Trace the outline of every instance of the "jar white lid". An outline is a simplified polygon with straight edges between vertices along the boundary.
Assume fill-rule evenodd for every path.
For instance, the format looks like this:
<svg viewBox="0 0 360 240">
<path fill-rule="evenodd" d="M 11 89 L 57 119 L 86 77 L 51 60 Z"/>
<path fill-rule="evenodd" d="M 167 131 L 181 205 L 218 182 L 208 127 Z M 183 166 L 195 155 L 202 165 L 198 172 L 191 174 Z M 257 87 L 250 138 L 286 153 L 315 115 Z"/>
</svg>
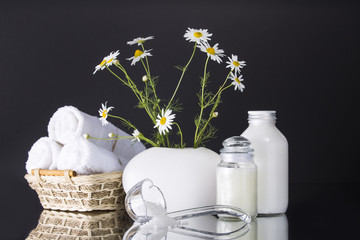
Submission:
<svg viewBox="0 0 360 240">
<path fill-rule="evenodd" d="M 220 153 L 251 153 L 255 150 L 254 149 L 250 147 L 251 142 L 246 138 L 242 136 L 234 136 L 224 140 L 222 143 L 223 147 L 224 148 L 220 149 Z"/>
</svg>

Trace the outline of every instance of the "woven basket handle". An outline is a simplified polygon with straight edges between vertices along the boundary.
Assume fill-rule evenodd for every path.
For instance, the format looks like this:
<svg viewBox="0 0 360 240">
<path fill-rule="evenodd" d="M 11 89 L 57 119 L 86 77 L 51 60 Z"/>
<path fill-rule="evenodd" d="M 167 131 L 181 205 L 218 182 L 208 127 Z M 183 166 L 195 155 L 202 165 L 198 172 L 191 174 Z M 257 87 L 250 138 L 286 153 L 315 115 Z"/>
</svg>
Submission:
<svg viewBox="0 0 360 240">
<path fill-rule="evenodd" d="M 43 182 L 43 180 L 39 177 L 42 176 L 64 176 L 67 183 L 73 183 L 71 179 L 71 177 L 75 177 L 77 175 L 75 171 L 69 170 L 55 170 L 37 169 L 32 169 L 31 172 L 36 178 L 37 180 Z"/>
</svg>

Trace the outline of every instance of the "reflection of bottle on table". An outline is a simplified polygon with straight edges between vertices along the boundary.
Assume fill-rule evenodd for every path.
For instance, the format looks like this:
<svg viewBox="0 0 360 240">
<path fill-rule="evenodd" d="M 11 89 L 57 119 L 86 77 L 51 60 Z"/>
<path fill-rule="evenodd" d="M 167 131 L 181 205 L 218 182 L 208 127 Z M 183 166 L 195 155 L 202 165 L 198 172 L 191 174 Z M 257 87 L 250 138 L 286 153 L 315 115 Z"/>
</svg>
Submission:
<svg viewBox="0 0 360 240">
<path fill-rule="evenodd" d="M 281 214 L 277 215 L 273 215 L 265 217 L 258 217 L 257 220 L 257 240 L 288 240 L 288 222 L 287 218 L 285 214 Z"/>
<path fill-rule="evenodd" d="M 228 239 L 239 240 L 258 240 L 257 235 L 257 223 L 256 218 L 253 218 L 247 229 L 246 227 L 246 231 L 244 230 L 242 235 L 238 237 L 234 238 L 230 238 Z M 217 232 L 219 233 L 223 233 L 235 231 L 239 228 L 242 223 L 237 221 L 233 221 L 225 220 L 220 218 L 217 222 Z"/>
</svg>

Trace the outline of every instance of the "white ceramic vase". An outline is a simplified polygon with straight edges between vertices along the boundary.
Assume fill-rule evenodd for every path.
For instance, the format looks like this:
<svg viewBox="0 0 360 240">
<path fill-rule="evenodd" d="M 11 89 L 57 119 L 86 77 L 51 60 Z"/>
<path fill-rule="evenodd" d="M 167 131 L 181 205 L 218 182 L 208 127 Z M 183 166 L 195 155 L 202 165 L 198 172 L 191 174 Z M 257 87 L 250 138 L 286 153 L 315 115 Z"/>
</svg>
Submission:
<svg viewBox="0 0 360 240">
<path fill-rule="evenodd" d="M 167 205 L 167 211 L 169 212 L 211 205 L 216 205 L 216 168 L 220 160 L 220 155 L 206 148 L 189 148 L 181 149 L 152 147 L 140 153 L 130 160 L 123 172 L 123 177 L 122 181 L 125 192 L 137 183 L 146 178 L 152 180 L 153 184 L 160 188 L 164 195 Z"/>
</svg>

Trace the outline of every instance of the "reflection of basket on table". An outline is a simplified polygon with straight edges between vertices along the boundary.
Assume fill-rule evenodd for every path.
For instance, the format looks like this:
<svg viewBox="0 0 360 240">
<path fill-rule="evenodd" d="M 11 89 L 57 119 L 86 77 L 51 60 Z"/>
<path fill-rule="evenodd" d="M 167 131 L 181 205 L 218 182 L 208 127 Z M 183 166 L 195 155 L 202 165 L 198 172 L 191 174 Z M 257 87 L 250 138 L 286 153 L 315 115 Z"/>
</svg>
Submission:
<svg viewBox="0 0 360 240">
<path fill-rule="evenodd" d="M 79 212 L 66 212 L 51 210 L 44 210 L 41 214 L 36 228 L 31 231 L 27 239 L 27 240 L 44 239 L 65 239 L 72 240 L 105 239 L 122 239 L 124 232 L 134 223 L 128 216 L 125 210 L 113 211 L 105 211 Z"/>
<path fill-rule="evenodd" d="M 124 204 L 125 193 L 122 186 L 122 172 L 123 171 L 90 175 L 76 175 L 75 172 L 67 170 L 63 171 L 55 170 L 41 170 L 37 169 L 32 171 L 34 175 L 26 174 L 25 177 L 31 188 L 37 192 L 42 206 L 46 209 L 77 211 L 109 210 L 122 209 L 124 208 Z"/>
</svg>

